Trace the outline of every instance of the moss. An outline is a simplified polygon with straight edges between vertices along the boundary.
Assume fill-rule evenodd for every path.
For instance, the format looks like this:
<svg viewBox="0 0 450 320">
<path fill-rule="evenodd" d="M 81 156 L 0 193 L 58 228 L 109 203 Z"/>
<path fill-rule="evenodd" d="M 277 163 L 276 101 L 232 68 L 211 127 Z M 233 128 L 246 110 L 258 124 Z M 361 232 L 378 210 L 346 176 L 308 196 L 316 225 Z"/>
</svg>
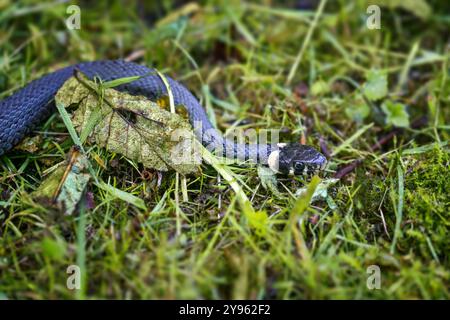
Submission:
<svg viewBox="0 0 450 320">
<path fill-rule="evenodd" d="M 409 164 L 406 169 L 405 182 L 404 220 L 405 236 L 404 241 L 410 241 L 417 242 L 421 245 L 418 246 L 420 254 L 426 257 L 432 258 L 434 254 L 431 250 L 434 250 L 439 260 L 444 261 L 448 260 L 449 241 L 448 237 L 449 231 L 449 223 L 450 201 L 449 195 L 450 185 L 450 159 L 449 152 L 440 148 L 436 148 L 431 151 L 420 155 L 407 158 Z M 413 244 L 408 244 L 409 248 Z"/>
</svg>

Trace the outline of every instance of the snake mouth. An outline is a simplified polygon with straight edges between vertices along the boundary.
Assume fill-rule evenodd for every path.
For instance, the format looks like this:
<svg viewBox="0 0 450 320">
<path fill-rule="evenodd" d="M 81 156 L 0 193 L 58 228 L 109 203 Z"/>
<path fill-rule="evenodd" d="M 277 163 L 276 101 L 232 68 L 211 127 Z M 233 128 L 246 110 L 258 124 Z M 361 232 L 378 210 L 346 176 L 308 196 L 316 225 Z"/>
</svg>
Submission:
<svg viewBox="0 0 450 320">
<path fill-rule="evenodd" d="M 324 170 L 326 166 L 326 162 L 319 164 L 313 164 L 295 163 L 293 167 L 290 171 L 289 174 L 293 175 L 297 175 L 310 176 L 315 174 Z"/>
</svg>

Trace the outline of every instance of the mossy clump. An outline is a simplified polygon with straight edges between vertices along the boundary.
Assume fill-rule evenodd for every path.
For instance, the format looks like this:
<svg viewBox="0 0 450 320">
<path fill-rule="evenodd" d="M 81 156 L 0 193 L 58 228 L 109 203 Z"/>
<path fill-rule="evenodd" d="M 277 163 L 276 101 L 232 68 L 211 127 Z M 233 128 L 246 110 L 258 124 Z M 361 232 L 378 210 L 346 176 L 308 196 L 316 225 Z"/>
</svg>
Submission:
<svg viewBox="0 0 450 320">
<path fill-rule="evenodd" d="M 449 199 L 450 181 L 450 156 L 448 150 L 444 150 L 440 148 L 436 148 L 431 151 L 423 154 L 410 157 L 407 166 L 405 176 L 404 213 L 403 223 L 404 225 L 404 241 L 418 241 L 420 254 L 426 257 L 434 258 L 444 262 L 448 259 L 448 254 L 450 247 L 448 238 L 450 222 L 449 224 L 450 200 Z"/>
</svg>

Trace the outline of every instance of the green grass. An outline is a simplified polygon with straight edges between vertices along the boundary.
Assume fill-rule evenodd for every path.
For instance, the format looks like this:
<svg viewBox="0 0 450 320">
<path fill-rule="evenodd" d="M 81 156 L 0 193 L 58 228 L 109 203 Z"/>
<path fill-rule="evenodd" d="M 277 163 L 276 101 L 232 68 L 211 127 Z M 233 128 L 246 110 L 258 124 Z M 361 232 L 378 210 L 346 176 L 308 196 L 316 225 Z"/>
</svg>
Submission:
<svg viewBox="0 0 450 320">
<path fill-rule="evenodd" d="M 86 207 L 73 217 L 48 208 L 29 196 L 42 181 L 46 170 L 64 159 L 72 144 L 63 121 L 55 114 L 34 134 L 38 149 L 32 153 L 16 151 L 0 157 L 0 297 L 11 299 L 156 298 L 349 299 L 379 298 L 408 299 L 449 299 L 449 213 L 450 209 L 449 106 L 450 101 L 448 32 L 450 25 L 450 11 L 443 1 L 421 1 L 432 9 L 430 16 L 403 0 L 402 7 L 382 7 L 381 30 L 368 30 L 365 23 L 368 1 L 328 1 L 321 14 L 313 10 L 296 10 L 294 1 L 267 6 L 264 2 L 205 1 L 185 8 L 191 13 L 185 17 L 180 7 L 167 0 L 156 6 L 103 2 L 81 5 L 81 30 L 66 30 L 66 4 L 40 5 L 41 1 L 0 1 L 0 99 L 7 96 L 34 78 L 63 66 L 85 60 L 125 58 L 130 56 L 179 80 L 198 96 L 221 132 L 234 128 L 281 129 L 284 142 L 305 139 L 308 144 L 324 147 L 332 155 L 326 172 L 320 176 L 325 182 L 356 159 L 362 162 L 328 189 L 327 196 L 308 202 L 319 179 L 278 178 L 279 195 L 264 188 L 255 168 L 203 164 L 201 174 L 184 178 L 172 173 L 164 173 L 159 187 L 157 173 L 94 146 L 85 145 L 96 175 L 111 186 L 143 200 L 147 209 L 136 207 L 93 183 L 89 185 Z M 83 273 L 83 290 L 71 291 L 66 288 L 67 266 L 78 263 Z M 367 289 L 367 268 L 377 264 L 381 270 L 381 289 Z M 408 127 L 397 131 L 392 124 L 410 122 Z M 415 119 L 429 118 L 425 125 L 415 126 Z M 370 83 L 371 70 L 376 70 L 381 74 Z M 294 195 L 298 189 L 309 187 L 302 197 Z M 383 90 L 385 76 L 388 91 Z M 381 93 L 382 99 L 372 98 Z"/>
</svg>

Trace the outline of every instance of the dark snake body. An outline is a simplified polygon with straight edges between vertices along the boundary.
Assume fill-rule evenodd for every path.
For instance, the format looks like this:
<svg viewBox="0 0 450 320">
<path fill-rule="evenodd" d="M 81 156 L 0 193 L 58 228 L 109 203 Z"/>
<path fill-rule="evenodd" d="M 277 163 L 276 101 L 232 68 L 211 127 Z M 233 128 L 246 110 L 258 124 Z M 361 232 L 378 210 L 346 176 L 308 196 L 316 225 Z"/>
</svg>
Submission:
<svg viewBox="0 0 450 320">
<path fill-rule="evenodd" d="M 153 70 L 141 65 L 121 60 L 104 60 L 77 64 L 67 67 L 46 75 L 32 82 L 6 99 L 0 101 L 0 155 L 10 150 L 27 134 L 35 128 L 55 110 L 52 102 L 55 95 L 67 79 L 73 76 L 75 68 L 79 70 L 90 79 L 97 77 L 105 81 L 109 81 L 124 77 L 137 76 L 145 76 L 137 80 L 115 88 L 133 95 L 142 95 L 154 100 L 162 93 L 166 93 L 166 88 L 162 80 Z M 198 139 L 211 150 L 221 147 L 228 157 L 233 157 L 244 161 L 251 159 L 259 163 L 265 163 L 270 153 L 275 146 L 255 144 L 239 144 L 223 138 L 213 127 L 198 100 L 181 84 L 167 77 L 173 96 L 175 105 L 184 105 L 188 112 L 190 121 L 194 128 Z"/>
<path fill-rule="evenodd" d="M 74 71 L 78 70 L 91 79 L 97 77 L 104 81 L 108 81 L 131 76 L 143 76 L 137 80 L 115 87 L 120 91 L 135 95 L 142 95 L 154 100 L 166 92 L 166 87 L 160 77 L 155 71 L 144 66 L 121 60 L 106 60 L 81 63 L 58 70 L 31 82 L 26 86 L 0 102 L 0 155 L 9 151 L 24 137 L 55 111 L 53 100 L 56 93 L 68 79 L 74 75 Z M 298 174 L 304 173 L 307 169 L 312 171 L 323 167 L 326 162 L 325 157 L 311 147 L 294 143 L 283 146 L 275 144 L 245 143 L 240 143 L 226 139 L 213 127 L 199 101 L 184 86 L 170 78 L 166 77 L 173 95 L 175 105 L 184 105 L 187 110 L 190 122 L 194 129 L 197 138 L 209 150 L 232 159 L 273 166 L 275 157 L 275 171 Z"/>
</svg>

